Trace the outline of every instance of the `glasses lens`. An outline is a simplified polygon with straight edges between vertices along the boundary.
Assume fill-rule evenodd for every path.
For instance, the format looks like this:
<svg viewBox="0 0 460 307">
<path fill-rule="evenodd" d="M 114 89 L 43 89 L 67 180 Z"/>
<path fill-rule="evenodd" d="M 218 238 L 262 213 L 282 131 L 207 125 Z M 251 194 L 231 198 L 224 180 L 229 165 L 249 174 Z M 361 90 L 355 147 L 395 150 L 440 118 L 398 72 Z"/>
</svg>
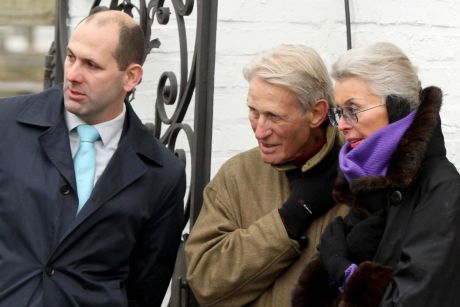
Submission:
<svg viewBox="0 0 460 307">
<path fill-rule="evenodd" d="M 339 109 L 335 108 L 330 108 L 328 111 L 328 116 L 329 120 L 333 126 L 337 127 L 340 119 L 341 112 Z"/>
<path fill-rule="evenodd" d="M 342 108 L 342 113 L 345 119 L 348 123 L 353 124 L 357 123 L 357 116 L 354 109 L 349 108 L 344 108 L 343 110 Z"/>
</svg>

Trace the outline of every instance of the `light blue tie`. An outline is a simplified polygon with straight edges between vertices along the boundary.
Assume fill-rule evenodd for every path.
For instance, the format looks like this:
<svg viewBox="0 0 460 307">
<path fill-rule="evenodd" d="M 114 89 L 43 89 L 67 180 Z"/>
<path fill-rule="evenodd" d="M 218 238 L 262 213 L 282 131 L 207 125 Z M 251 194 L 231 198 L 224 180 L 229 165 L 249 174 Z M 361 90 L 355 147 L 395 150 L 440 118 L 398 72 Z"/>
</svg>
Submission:
<svg viewBox="0 0 460 307">
<path fill-rule="evenodd" d="M 89 198 L 93 188 L 96 164 L 96 152 L 94 146 L 94 142 L 100 138 L 99 134 L 96 128 L 90 125 L 85 124 L 83 125 L 79 125 L 76 129 L 80 139 L 80 143 L 79 148 L 74 158 L 74 164 L 76 179 L 78 198 L 79 201 L 77 213 L 79 212 Z"/>
</svg>

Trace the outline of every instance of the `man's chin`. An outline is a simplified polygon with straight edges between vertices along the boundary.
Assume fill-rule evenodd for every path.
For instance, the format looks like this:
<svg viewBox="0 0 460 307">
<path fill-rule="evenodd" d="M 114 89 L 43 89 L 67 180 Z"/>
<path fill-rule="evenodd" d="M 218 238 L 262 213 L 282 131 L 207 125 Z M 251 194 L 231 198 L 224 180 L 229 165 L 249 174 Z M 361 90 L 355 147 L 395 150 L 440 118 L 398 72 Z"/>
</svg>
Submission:
<svg viewBox="0 0 460 307">
<path fill-rule="evenodd" d="M 262 152 L 260 152 L 262 160 L 265 163 L 273 165 L 278 165 L 283 163 L 282 159 L 281 159 L 274 154 L 265 154 Z"/>
<path fill-rule="evenodd" d="M 64 102 L 64 107 L 69 113 L 73 114 L 78 117 L 82 119 L 86 117 L 85 116 L 86 113 L 84 108 L 82 108 L 82 105 L 78 103 L 71 100 L 68 100 Z"/>
<path fill-rule="evenodd" d="M 77 113 L 78 113 L 78 109 L 75 107 L 77 106 L 74 101 L 73 101 L 69 99 L 64 99 L 64 106 L 67 111 L 74 114 Z"/>
</svg>

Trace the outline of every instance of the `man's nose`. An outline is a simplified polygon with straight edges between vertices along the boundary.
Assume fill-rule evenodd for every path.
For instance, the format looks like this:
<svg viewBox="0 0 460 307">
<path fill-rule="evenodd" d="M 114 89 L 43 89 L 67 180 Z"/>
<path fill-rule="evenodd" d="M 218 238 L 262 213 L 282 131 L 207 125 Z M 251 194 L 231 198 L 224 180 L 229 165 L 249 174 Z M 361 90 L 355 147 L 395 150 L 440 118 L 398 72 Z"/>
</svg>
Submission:
<svg viewBox="0 0 460 307">
<path fill-rule="evenodd" d="M 255 135 L 255 137 L 258 139 L 262 139 L 268 137 L 272 132 L 271 128 L 266 119 L 262 116 L 260 116 L 256 124 Z"/>
<path fill-rule="evenodd" d="M 68 65 L 66 71 L 65 75 L 68 81 L 80 83 L 82 82 L 83 78 L 80 64 L 77 62 L 75 62 L 70 65 Z"/>
</svg>

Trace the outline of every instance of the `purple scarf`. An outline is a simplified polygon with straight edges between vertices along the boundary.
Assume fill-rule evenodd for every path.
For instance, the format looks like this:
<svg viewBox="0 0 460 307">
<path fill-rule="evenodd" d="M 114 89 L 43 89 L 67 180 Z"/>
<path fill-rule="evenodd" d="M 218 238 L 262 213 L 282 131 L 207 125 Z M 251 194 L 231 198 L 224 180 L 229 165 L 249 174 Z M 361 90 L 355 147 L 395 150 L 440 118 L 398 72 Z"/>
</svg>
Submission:
<svg viewBox="0 0 460 307">
<path fill-rule="evenodd" d="M 385 176 L 389 161 L 397 147 L 402 137 L 413 121 L 416 111 L 412 111 L 409 115 L 401 119 L 382 128 L 364 140 L 353 149 L 348 142 L 341 148 L 339 156 L 339 162 L 340 168 L 348 182 L 359 177 L 372 176 Z"/>
</svg>

